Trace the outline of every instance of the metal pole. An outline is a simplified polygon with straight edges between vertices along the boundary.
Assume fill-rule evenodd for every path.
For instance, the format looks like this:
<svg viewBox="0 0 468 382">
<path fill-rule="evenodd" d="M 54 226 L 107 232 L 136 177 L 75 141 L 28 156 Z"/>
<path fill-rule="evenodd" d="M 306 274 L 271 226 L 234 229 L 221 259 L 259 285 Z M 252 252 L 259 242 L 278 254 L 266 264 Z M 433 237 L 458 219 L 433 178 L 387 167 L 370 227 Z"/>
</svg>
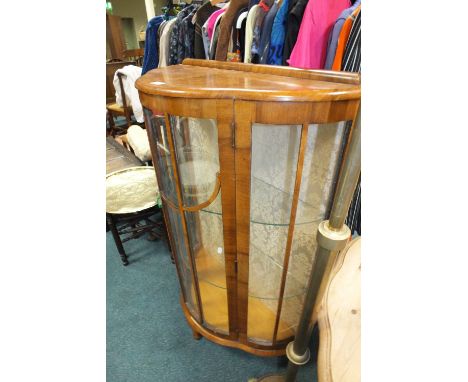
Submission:
<svg viewBox="0 0 468 382">
<path fill-rule="evenodd" d="M 308 346 L 311 335 L 309 328 L 310 321 L 324 274 L 331 265 L 333 259 L 340 250 L 344 248 L 351 234 L 350 230 L 344 223 L 360 174 L 361 146 L 361 117 L 359 108 L 352 132 L 350 144 L 347 150 L 338 183 L 329 220 L 320 223 L 317 234 L 318 243 L 313 270 L 310 275 L 304 305 L 294 341 L 288 344 L 286 351 L 289 361 L 285 378 L 285 382 L 294 382 L 300 365 L 307 363 L 310 357 Z"/>
</svg>

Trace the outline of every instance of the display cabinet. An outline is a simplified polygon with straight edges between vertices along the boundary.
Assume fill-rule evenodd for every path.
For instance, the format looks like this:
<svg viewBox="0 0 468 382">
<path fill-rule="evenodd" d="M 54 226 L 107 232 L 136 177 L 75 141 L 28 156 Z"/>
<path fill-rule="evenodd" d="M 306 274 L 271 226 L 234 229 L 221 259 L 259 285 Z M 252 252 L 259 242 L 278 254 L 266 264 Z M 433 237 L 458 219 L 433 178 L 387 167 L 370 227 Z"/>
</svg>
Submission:
<svg viewBox="0 0 468 382">
<path fill-rule="evenodd" d="M 360 78 L 358 74 L 294 69 L 290 68 L 187 59 L 180 65 L 152 70 L 135 82 L 145 111 L 145 120 L 181 290 L 180 301 L 186 318 L 196 337 L 202 336 L 219 344 L 238 348 L 255 354 L 269 356 L 284 354 L 286 345 L 294 335 L 300 315 L 309 274 L 313 271 L 317 226 L 328 215 L 343 157 L 360 103 Z"/>
</svg>

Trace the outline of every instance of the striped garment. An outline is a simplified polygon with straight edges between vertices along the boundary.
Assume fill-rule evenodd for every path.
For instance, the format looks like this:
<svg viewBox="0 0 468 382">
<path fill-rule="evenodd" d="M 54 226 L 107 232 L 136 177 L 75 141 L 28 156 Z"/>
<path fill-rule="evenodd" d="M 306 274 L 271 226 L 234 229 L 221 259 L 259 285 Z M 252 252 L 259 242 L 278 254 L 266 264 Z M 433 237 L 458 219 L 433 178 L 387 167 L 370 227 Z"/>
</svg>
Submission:
<svg viewBox="0 0 468 382">
<path fill-rule="evenodd" d="M 345 49 L 342 62 L 342 70 L 352 72 L 361 72 L 361 12 L 359 11 L 353 23 Z M 356 232 L 361 236 L 361 179 L 360 177 L 347 216 L 346 223 L 353 233 Z"/>
<path fill-rule="evenodd" d="M 361 12 L 359 11 L 353 23 L 347 43 L 345 49 L 343 57 L 342 66 L 342 71 L 355 72 L 361 72 Z"/>
</svg>

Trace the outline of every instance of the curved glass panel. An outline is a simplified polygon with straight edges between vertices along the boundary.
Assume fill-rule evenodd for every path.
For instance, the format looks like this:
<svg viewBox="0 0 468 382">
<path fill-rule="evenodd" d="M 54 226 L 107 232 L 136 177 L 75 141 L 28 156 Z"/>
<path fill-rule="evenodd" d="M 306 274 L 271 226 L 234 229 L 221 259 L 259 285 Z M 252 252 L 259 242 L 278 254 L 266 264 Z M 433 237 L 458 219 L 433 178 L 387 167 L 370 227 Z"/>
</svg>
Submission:
<svg viewBox="0 0 468 382">
<path fill-rule="evenodd" d="M 160 116 L 154 116 L 151 111 L 145 108 L 144 113 L 145 111 L 146 126 L 149 131 L 148 133 L 154 143 L 155 142 L 156 153 L 153 153 L 156 157 L 153 165 L 158 167 L 159 181 L 158 187 L 162 194 L 173 203 L 177 205 L 177 196 L 175 187 L 174 176 L 169 145 L 168 142 L 167 134 L 164 117 Z"/>
<path fill-rule="evenodd" d="M 212 202 L 205 208 L 217 211 L 216 215 L 203 210 L 193 211 L 185 211 L 189 241 L 192 255 L 195 260 L 198 282 L 204 319 L 203 325 L 214 331 L 229 335 L 226 282 L 221 199 L 221 190 L 216 194 L 218 182 L 217 175 L 220 169 L 219 162 L 217 126 L 214 120 L 170 116 L 176 154 L 178 170 L 184 207 L 193 207 L 209 201 Z"/>
<path fill-rule="evenodd" d="M 157 166 L 160 192 L 175 205 L 177 205 L 177 199 L 171 153 L 168 138 L 164 117 L 158 116 L 154 116 L 151 111 L 145 108 L 145 112 L 146 126 L 150 140 L 154 143 L 152 153 L 156 158 L 153 165 Z M 177 262 L 180 276 L 181 287 L 185 296 L 185 303 L 192 316 L 199 322 L 201 322 L 200 309 L 197 302 L 196 290 L 191 271 L 190 259 L 188 255 L 182 226 L 181 215 L 179 211 L 174 209 L 169 205 L 166 205 L 167 219 L 166 223 L 172 234 L 172 242 L 175 248 L 172 248 L 174 256 Z"/>
<path fill-rule="evenodd" d="M 252 129 L 251 179 L 250 222 L 249 275 L 248 327 L 247 334 L 250 341 L 266 344 L 272 343 L 278 305 L 278 300 L 290 217 L 301 131 L 301 125 L 275 125 L 253 124 Z M 283 323 L 278 323 L 282 329 Z"/>
<path fill-rule="evenodd" d="M 190 262 L 184 242 L 184 238 L 180 214 L 176 211 L 169 207 L 167 209 L 169 222 L 174 240 L 173 241 L 175 246 L 174 251 L 174 256 L 176 256 L 180 274 L 182 286 L 184 288 L 185 298 L 185 302 L 190 312 L 199 323 L 201 319 L 199 312 L 199 308 L 197 302 L 195 284 L 192 276 Z"/>
<path fill-rule="evenodd" d="M 189 207 L 205 202 L 209 199 L 216 187 L 217 180 L 216 176 L 220 169 L 219 162 L 217 126 L 215 120 L 171 116 L 171 126 L 173 134 L 180 180 L 182 189 L 182 195 L 184 206 Z"/>
<path fill-rule="evenodd" d="M 321 221 L 327 219 L 335 188 L 346 138 L 346 121 L 332 124 L 309 125 L 308 133 L 307 146 L 305 153 L 299 199 L 302 204 L 309 208 L 300 208 L 300 204 L 298 204 L 291 251 L 280 318 L 284 326 L 278 329 L 277 340 L 287 339 L 296 330 L 302 309 L 305 292 L 317 245 L 316 236 L 318 226 Z"/>
</svg>

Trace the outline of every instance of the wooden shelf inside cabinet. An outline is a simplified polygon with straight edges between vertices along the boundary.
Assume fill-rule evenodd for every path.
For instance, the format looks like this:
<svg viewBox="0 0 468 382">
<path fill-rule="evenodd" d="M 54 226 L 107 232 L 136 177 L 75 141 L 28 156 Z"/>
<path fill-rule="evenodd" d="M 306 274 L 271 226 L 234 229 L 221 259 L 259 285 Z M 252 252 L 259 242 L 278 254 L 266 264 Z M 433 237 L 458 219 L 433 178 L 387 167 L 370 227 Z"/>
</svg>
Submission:
<svg viewBox="0 0 468 382">
<path fill-rule="evenodd" d="M 318 224 L 327 217 L 335 186 L 338 180 L 342 158 L 352 133 L 351 124 L 355 118 L 360 102 L 360 79 L 359 74 L 308 70 L 224 62 L 186 59 L 183 64 L 151 70 L 136 82 L 146 117 L 146 127 L 163 202 L 163 209 L 172 245 L 180 287 L 182 308 L 188 323 L 195 333 L 221 345 L 233 347 L 261 356 L 277 356 L 285 353 L 285 346 L 294 336 L 303 302 L 307 279 L 312 271 Z"/>
</svg>

